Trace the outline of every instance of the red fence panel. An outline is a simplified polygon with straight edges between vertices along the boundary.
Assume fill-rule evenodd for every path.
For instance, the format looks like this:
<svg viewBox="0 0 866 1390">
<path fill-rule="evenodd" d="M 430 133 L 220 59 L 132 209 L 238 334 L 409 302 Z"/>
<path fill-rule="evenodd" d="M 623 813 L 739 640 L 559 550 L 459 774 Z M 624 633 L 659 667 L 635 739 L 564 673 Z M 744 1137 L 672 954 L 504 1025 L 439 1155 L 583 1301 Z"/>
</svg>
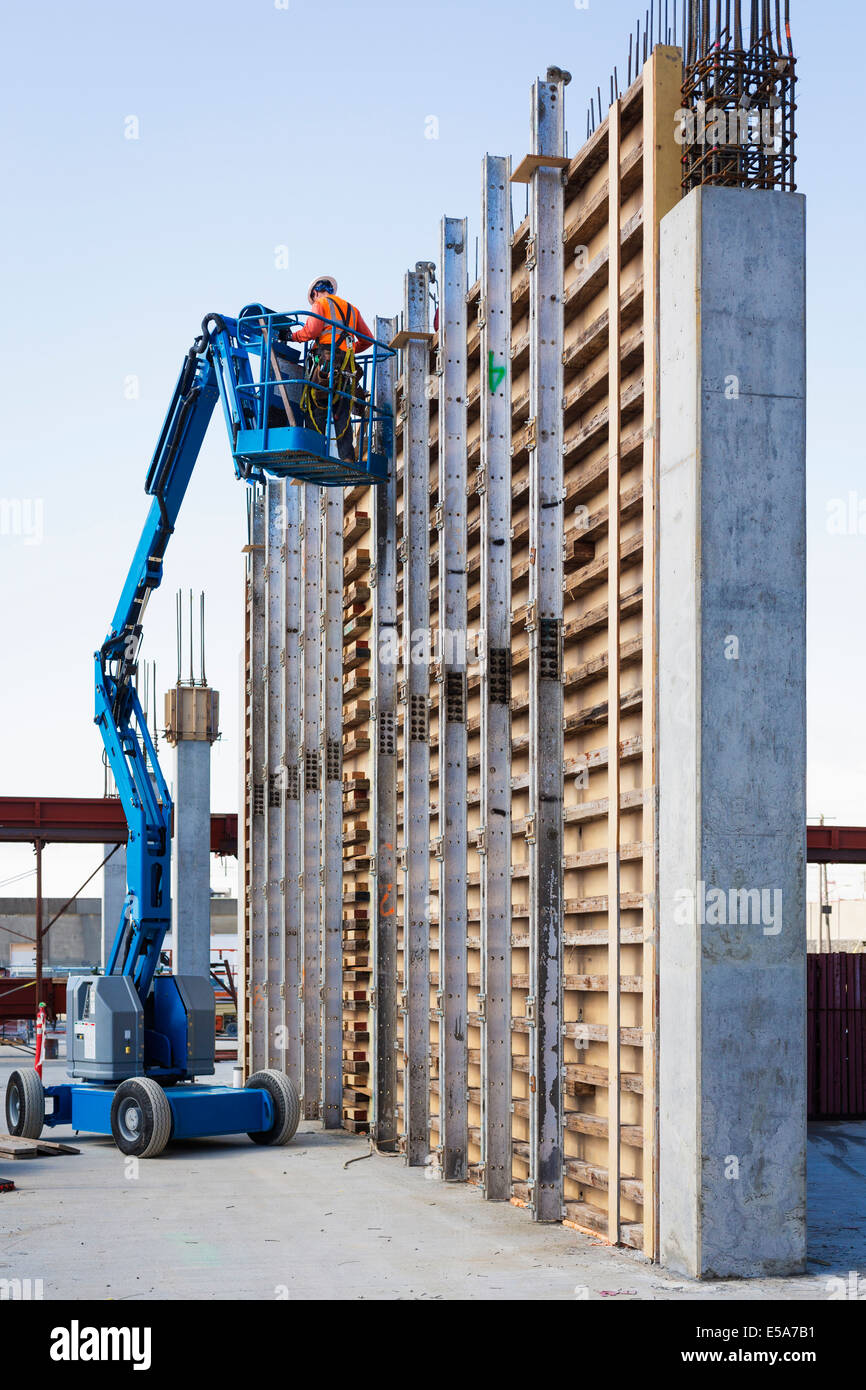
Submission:
<svg viewBox="0 0 866 1390">
<path fill-rule="evenodd" d="M 835 952 L 809 955 L 807 961 L 808 1114 L 810 1119 L 866 1119 L 866 955 Z"/>
</svg>

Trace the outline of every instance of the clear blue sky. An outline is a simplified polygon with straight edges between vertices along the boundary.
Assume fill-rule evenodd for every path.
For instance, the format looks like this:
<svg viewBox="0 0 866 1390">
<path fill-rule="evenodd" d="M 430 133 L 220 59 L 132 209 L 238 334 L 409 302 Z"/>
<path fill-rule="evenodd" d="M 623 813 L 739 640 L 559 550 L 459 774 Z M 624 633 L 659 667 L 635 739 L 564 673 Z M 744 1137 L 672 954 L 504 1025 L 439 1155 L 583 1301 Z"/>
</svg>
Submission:
<svg viewBox="0 0 866 1390">
<path fill-rule="evenodd" d="M 101 743 L 92 722 L 92 653 L 105 635 L 144 517 L 143 479 L 180 363 L 205 310 L 235 312 L 249 299 L 295 308 L 312 274 L 330 270 L 368 318 L 400 309 L 403 271 L 420 259 L 436 259 L 440 216 L 469 215 L 473 245 L 478 226 L 480 161 L 484 152 L 522 154 L 528 149 L 529 86 L 552 62 L 573 72 L 567 95 L 570 151 L 582 143 L 588 97 L 618 63 L 621 81 L 636 7 L 628 0 L 562 0 L 393 3 L 287 0 L 151 0 L 141 5 L 45 2 L 6 8 L 2 130 L 3 172 L 2 497 L 42 504 L 42 543 L 0 535 L 4 679 L 0 696 L 3 794 L 102 794 Z M 832 535 L 826 528 L 828 502 L 854 491 L 866 498 L 861 420 L 865 378 L 858 334 L 864 313 L 861 72 L 866 26 L 860 4 L 794 0 L 794 36 L 800 59 L 798 184 L 809 195 L 810 439 L 810 810 L 855 823 L 866 819 L 866 761 L 862 699 L 866 670 L 858 617 L 866 572 L 866 535 Z M 243 488 L 236 483 L 220 422 L 216 417 L 167 560 L 165 585 L 149 607 L 144 655 L 159 662 L 161 689 L 175 674 L 174 593 L 178 586 L 208 591 L 208 678 L 221 690 L 223 739 L 213 755 L 214 808 L 234 809 L 238 793 L 238 664 L 242 625 Z M 96 850 L 54 850 L 46 854 L 46 891 L 70 894 L 97 860 Z M 2 881 L 33 865 L 28 846 L 0 850 Z M 30 878 L 0 888 L 0 894 L 31 893 Z M 277 270 L 274 249 L 288 246 L 288 269 Z M 439 140 L 424 138 L 430 115 L 439 118 Z M 123 394 L 129 376 L 139 379 L 138 400 Z M 139 139 L 125 139 L 128 117 L 138 118 Z"/>
</svg>

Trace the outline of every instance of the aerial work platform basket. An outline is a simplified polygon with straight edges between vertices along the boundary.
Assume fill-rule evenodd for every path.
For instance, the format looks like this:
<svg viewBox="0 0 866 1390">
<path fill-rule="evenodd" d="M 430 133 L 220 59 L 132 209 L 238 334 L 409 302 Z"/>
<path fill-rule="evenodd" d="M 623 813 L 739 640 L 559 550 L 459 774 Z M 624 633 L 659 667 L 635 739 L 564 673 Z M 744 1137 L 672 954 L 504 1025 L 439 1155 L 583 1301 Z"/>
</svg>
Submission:
<svg viewBox="0 0 866 1390">
<path fill-rule="evenodd" d="M 323 486 L 347 486 L 358 482 L 385 482 L 393 443 L 393 422 L 390 402 L 378 399 L 376 385 L 382 362 L 395 355 L 391 347 L 358 333 L 339 343 L 339 327 L 308 310 L 276 313 L 257 303 L 244 307 L 237 320 L 213 316 L 209 336 L 221 339 L 220 350 L 213 358 L 238 477 L 258 481 L 267 476 L 286 477 Z M 321 320 L 331 331 L 331 343 L 320 347 L 315 339 L 296 345 L 289 341 L 292 332 L 310 319 Z"/>
</svg>

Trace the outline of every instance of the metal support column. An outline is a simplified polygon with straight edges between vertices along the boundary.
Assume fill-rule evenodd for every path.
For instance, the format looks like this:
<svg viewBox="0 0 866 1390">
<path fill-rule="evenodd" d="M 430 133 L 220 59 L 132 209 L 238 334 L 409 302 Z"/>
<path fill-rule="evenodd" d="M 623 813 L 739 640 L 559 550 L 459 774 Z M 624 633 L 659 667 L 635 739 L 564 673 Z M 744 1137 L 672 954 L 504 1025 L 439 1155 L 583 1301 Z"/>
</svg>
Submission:
<svg viewBox="0 0 866 1390">
<path fill-rule="evenodd" d="M 266 1008 L 267 974 L 266 943 L 267 924 L 265 894 L 267 879 L 265 814 L 267 755 L 264 699 L 258 698 L 264 673 L 266 644 L 265 573 L 265 547 L 266 525 L 264 488 L 256 487 L 251 494 L 248 515 L 248 619 L 250 630 L 247 677 L 251 710 L 248 732 L 249 742 L 247 801 L 248 814 L 247 859 L 245 866 L 245 890 L 248 896 L 247 989 L 247 1056 L 250 1073 L 267 1065 Z"/>
<path fill-rule="evenodd" d="M 284 994 L 285 966 L 284 916 L 285 896 L 282 881 L 282 861 L 285 836 L 284 815 L 285 800 L 281 783 L 280 764 L 284 723 L 280 658 L 283 650 L 282 619 L 282 483 L 269 480 L 265 489 L 264 615 L 265 619 L 264 666 L 260 673 L 264 694 L 265 759 L 263 783 L 264 789 L 264 816 L 265 874 L 262 889 L 264 916 L 265 997 L 261 1006 L 265 1016 L 264 1035 L 265 1052 L 256 1066 L 279 1067 L 283 1060 L 280 1046 L 285 1030 Z"/>
<path fill-rule="evenodd" d="M 372 716 L 373 720 L 371 830 L 376 908 L 372 914 L 371 959 L 373 988 L 371 1018 L 373 1071 L 371 1133 L 380 1150 L 393 1151 L 397 1140 L 397 887 L 397 823 L 397 669 L 398 651 L 396 574 L 396 468 L 392 465 L 388 481 L 372 489 L 373 509 L 374 566 L 371 578 L 373 605 Z M 396 359 L 392 357 L 378 362 L 375 406 L 390 409 L 391 419 L 382 426 L 389 436 L 378 441 L 377 450 L 392 458 Z M 378 341 L 390 342 L 396 333 L 397 320 L 377 318 L 374 331 Z"/>
<path fill-rule="evenodd" d="M 283 1069 L 294 1078 L 300 1077 L 302 1070 L 301 1034 L 302 963 L 301 959 L 302 919 L 300 890 L 302 879 L 301 834 L 301 701 L 303 675 L 300 642 L 302 609 L 300 510 L 300 488 L 284 482 L 282 521 L 282 608 L 281 627 L 284 645 L 281 655 L 282 694 L 281 769 L 285 806 L 281 872 L 284 911 L 285 1013 L 285 1032 L 283 1052 Z"/>
<path fill-rule="evenodd" d="M 321 540 L 319 488 L 307 483 L 303 488 L 302 550 L 303 582 L 303 810 L 302 825 L 303 847 L 303 1090 L 305 1118 L 318 1118 L 320 1114 L 321 1086 L 320 914 L 321 776 L 319 739 L 320 719 L 320 688 Z"/>
<path fill-rule="evenodd" d="M 416 641 L 426 650 L 430 629 L 429 566 L 429 409 L 426 391 L 429 356 L 428 315 L 430 268 L 422 263 L 404 277 L 404 325 L 411 336 L 404 350 L 406 419 L 404 424 L 403 609 L 406 697 L 404 716 L 404 832 L 406 864 L 404 894 L 404 967 L 407 1002 L 404 1035 L 404 1095 L 407 1163 L 423 1166 L 429 1154 L 429 1015 L 430 769 L 428 699 L 429 666 L 415 655 Z"/>
<path fill-rule="evenodd" d="M 467 922 L 467 470 L 466 440 L 467 404 L 466 220 L 444 217 L 441 224 L 438 436 L 440 693 L 439 700 L 439 833 L 441 841 L 439 888 L 439 966 L 441 1001 L 439 1090 L 442 1175 L 447 1180 L 466 1180 L 468 1159 Z"/>
<path fill-rule="evenodd" d="M 563 886 L 563 458 L 562 454 L 563 334 L 563 184 L 559 168 L 539 165 L 531 175 L 530 216 L 530 418 L 534 423 L 534 444 L 530 452 L 529 527 L 530 565 L 529 771 L 530 1018 L 530 1182 L 533 1188 L 533 1216 L 536 1221 L 559 1221 L 563 1213 L 563 1178 L 561 1065 Z M 532 90 L 532 154 L 562 157 L 564 147 L 563 82 L 539 79 Z"/>
<path fill-rule="evenodd" d="M 250 660 L 251 642 L 251 581 L 249 548 L 244 549 L 244 644 L 240 655 L 238 676 L 239 742 L 242 752 L 239 769 L 238 807 L 238 910 L 237 914 L 238 966 L 236 974 L 238 1059 L 243 1069 L 244 1079 L 250 1074 L 249 1021 L 251 1000 L 249 992 L 250 956 L 249 850 L 252 812 L 250 793 L 250 758 L 251 700 Z M 251 490 L 245 488 L 248 522 Z"/>
<path fill-rule="evenodd" d="M 484 1004 L 482 1031 L 482 1154 L 485 1196 L 495 1201 L 510 1198 L 512 1173 L 511 1072 L 511 614 L 511 231 L 510 158 L 488 156 L 483 160 L 481 255 L 481 624 L 484 646 L 481 674 L 481 963 Z"/>
<path fill-rule="evenodd" d="M 340 1128 L 342 1121 L 342 689 L 343 490 L 327 488 L 322 495 L 324 604 L 322 618 L 322 747 L 324 778 L 322 810 L 322 887 L 321 904 L 323 1119 L 325 1128 Z"/>
</svg>

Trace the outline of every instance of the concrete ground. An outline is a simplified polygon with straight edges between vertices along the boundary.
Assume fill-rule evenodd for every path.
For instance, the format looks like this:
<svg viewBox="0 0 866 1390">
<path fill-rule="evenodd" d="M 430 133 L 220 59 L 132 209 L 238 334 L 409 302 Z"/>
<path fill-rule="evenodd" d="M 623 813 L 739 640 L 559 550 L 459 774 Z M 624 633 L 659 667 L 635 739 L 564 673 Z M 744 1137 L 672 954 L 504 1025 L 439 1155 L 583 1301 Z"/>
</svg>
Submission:
<svg viewBox="0 0 866 1390">
<path fill-rule="evenodd" d="M 429 1180 L 397 1159 L 377 1156 L 344 1166 L 367 1152 L 367 1141 L 303 1122 L 293 1143 L 282 1149 L 257 1148 L 244 1136 L 174 1143 L 157 1160 L 141 1161 L 136 1176 L 109 1138 L 82 1134 L 73 1140 L 80 1155 L 0 1162 L 0 1176 L 13 1178 L 18 1191 L 0 1196 L 0 1279 L 42 1279 L 44 1299 L 365 1299 L 602 1300 L 827 1299 L 854 1270 L 866 1293 L 866 1241 L 862 1195 L 866 1178 L 866 1125 L 816 1125 L 810 1146 L 810 1272 L 801 1278 L 701 1284 L 668 1275 L 631 1252 L 616 1251 L 563 1227 L 538 1227 L 518 1208 L 485 1202 L 473 1188 Z M 31 1059 L 0 1050 L 0 1091 L 4 1092 L 9 1073 Z M 45 1084 L 66 1079 L 62 1061 L 45 1064 Z M 230 1065 L 219 1064 L 217 1081 L 230 1081 Z M 59 1126 L 49 1137 L 72 1138 L 70 1131 Z"/>
</svg>

